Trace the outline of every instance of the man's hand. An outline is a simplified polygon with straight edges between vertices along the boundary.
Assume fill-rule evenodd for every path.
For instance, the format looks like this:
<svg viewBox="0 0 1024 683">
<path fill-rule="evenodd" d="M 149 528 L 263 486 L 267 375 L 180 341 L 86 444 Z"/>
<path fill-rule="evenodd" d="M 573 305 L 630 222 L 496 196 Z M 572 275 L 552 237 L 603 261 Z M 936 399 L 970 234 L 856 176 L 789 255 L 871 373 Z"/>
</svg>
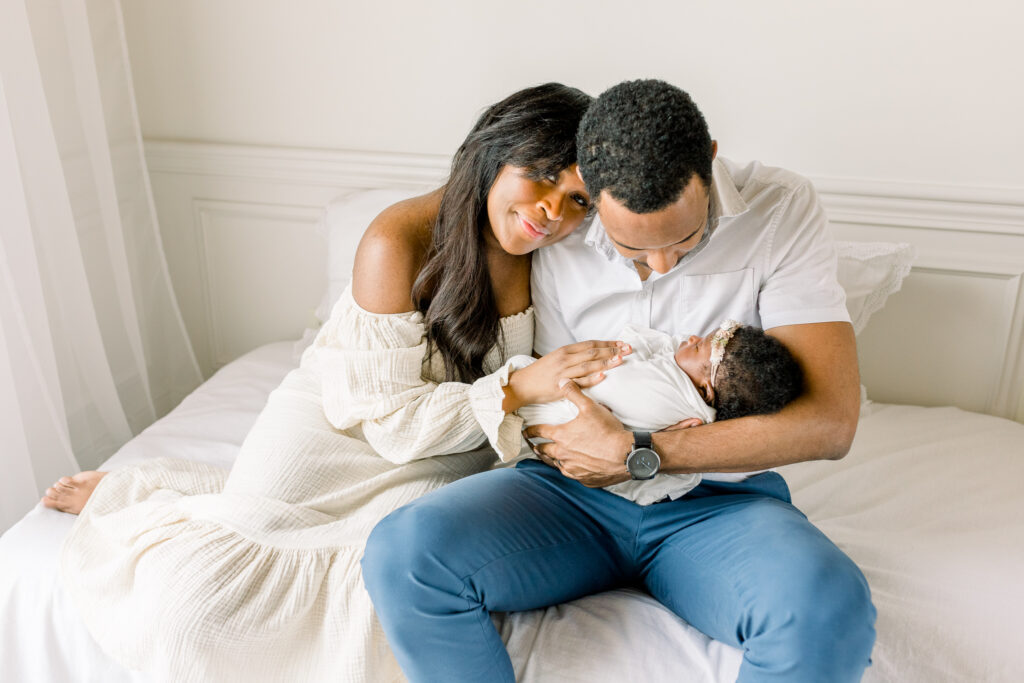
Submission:
<svg viewBox="0 0 1024 683">
<path fill-rule="evenodd" d="M 577 480 L 589 487 L 603 487 L 631 479 L 624 463 L 634 441 L 632 433 L 625 429 L 606 407 L 596 403 L 584 395 L 578 385 L 565 379 L 561 387 L 563 397 L 569 399 L 577 408 L 580 415 L 563 425 L 534 425 L 523 431 L 527 438 L 542 438 L 552 441 L 534 446 L 534 452 L 547 464 L 557 468 L 566 476 Z"/>
</svg>

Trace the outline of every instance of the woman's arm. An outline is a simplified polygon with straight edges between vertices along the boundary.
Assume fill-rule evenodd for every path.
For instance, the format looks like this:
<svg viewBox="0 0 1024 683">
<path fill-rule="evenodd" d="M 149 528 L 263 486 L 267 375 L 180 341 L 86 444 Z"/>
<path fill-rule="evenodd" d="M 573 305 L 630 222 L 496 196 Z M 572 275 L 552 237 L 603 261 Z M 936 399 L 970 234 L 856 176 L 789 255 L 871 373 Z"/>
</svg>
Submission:
<svg viewBox="0 0 1024 683">
<path fill-rule="evenodd" d="M 318 336 L 309 362 L 315 363 L 321 377 L 325 415 L 334 426 L 342 430 L 359 424 L 367 441 L 383 457 L 396 463 L 472 448 L 486 438 L 472 407 L 467 383 L 434 383 L 421 377 L 426 345 L 422 315 L 416 311 L 410 292 L 427 253 L 444 188 L 389 206 L 371 222 L 360 240 L 355 257 L 350 301 L 344 295 Z M 483 401 L 476 411 L 490 412 Z M 499 425 L 490 424 L 492 431 L 501 431 Z M 496 422 L 492 414 L 486 422 Z"/>
<path fill-rule="evenodd" d="M 426 333 L 421 314 L 413 308 L 411 288 L 425 257 L 435 213 L 440 201 L 440 190 L 389 207 L 369 226 L 358 247 L 351 293 L 345 293 L 308 353 L 308 363 L 320 373 L 325 415 L 340 430 L 360 424 L 365 438 L 376 451 L 391 462 L 402 462 L 472 448 L 487 439 L 504 460 L 515 456 L 520 448 L 521 419 L 503 407 L 509 371 L 501 369 L 470 384 L 428 381 L 421 376 L 426 349 Z M 597 342 L 601 349 L 596 355 L 589 348 L 577 359 L 589 369 L 617 353 L 612 342 Z M 528 383 L 516 380 L 530 397 L 540 391 Z M 538 376 L 535 381 L 545 383 L 543 391 L 550 393 L 551 378 Z M 564 372 L 581 373 L 563 359 L 560 364 Z"/>
</svg>

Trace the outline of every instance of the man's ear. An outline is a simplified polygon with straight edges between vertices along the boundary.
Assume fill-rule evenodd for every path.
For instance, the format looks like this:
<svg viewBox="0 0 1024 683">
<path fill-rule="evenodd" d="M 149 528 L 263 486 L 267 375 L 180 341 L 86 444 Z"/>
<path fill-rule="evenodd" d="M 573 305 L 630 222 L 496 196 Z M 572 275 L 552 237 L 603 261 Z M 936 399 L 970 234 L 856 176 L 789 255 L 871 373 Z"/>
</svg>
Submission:
<svg viewBox="0 0 1024 683">
<path fill-rule="evenodd" d="M 712 160 L 716 159 L 718 148 L 717 142 L 716 140 L 712 140 Z"/>
</svg>

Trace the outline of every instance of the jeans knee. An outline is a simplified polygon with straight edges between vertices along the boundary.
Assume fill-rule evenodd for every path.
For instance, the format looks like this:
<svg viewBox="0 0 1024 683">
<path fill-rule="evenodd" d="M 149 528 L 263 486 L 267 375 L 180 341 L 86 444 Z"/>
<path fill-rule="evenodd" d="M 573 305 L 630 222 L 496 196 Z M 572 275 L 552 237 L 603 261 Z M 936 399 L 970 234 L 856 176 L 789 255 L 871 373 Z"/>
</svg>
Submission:
<svg viewBox="0 0 1024 683">
<path fill-rule="evenodd" d="M 811 614 L 805 615 L 804 621 L 809 623 L 809 628 L 819 627 L 830 630 L 845 638 L 859 637 L 870 645 L 874 640 L 874 625 L 876 612 L 872 603 L 868 584 L 863 574 L 850 559 L 843 556 L 840 561 L 828 563 L 819 569 L 808 582 L 815 599 L 809 609 Z"/>
<path fill-rule="evenodd" d="M 749 658 L 770 670 L 786 673 L 790 681 L 858 681 L 869 664 L 875 637 L 874 623 L 876 614 L 865 578 L 853 562 L 837 552 L 831 556 L 813 559 L 791 570 L 783 580 L 776 576 L 775 589 L 760 606 L 760 618 L 751 618 L 746 644 Z"/>
<path fill-rule="evenodd" d="M 817 602 L 814 618 L 805 617 L 801 636 L 823 655 L 817 680 L 844 681 L 859 681 L 869 663 L 875 640 L 875 628 L 876 610 L 871 601 L 869 588 L 862 574 L 851 562 L 849 570 L 837 572 L 822 587 L 822 596 Z"/>
<path fill-rule="evenodd" d="M 799 642 L 799 655 L 805 667 L 812 672 L 807 680 L 858 681 L 869 664 L 875 638 L 874 627 L 876 612 L 871 600 L 870 590 L 863 574 L 849 558 L 841 556 L 809 567 L 799 576 L 804 583 L 803 599 L 797 603 L 793 612 L 792 631 L 789 636 L 791 643 Z"/>
<path fill-rule="evenodd" d="M 375 526 L 367 540 L 361 561 L 364 582 L 372 595 L 376 586 L 387 586 L 394 585 L 408 569 L 408 565 L 416 555 L 414 548 L 419 535 L 416 531 L 416 516 L 409 513 L 408 508 L 400 508 L 389 514 Z"/>
<path fill-rule="evenodd" d="M 445 518 L 446 514 L 436 508 L 411 505 L 396 510 L 379 522 L 368 537 L 361 562 L 364 584 L 378 610 L 383 611 L 392 602 L 406 604 L 417 601 L 417 596 L 432 589 L 460 592 L 462 584 L 447 568 L 442 550 L 453 548 L 451 536 L 452 527 Z"/>
</svg>

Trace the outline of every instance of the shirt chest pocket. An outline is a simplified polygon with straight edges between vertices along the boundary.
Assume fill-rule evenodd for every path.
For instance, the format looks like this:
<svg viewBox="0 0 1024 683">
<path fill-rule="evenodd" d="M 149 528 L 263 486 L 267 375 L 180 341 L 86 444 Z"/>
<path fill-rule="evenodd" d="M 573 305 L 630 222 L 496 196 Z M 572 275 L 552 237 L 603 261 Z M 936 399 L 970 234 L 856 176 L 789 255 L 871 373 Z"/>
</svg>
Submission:
<svg viewBox="0 0 1024 683">
<path fill-rule="evenodd" d="M 756 308 L 757 292 L 754 282 L 754 272 L 752 267 L 730 272 L 696 275 L 687 275 L 683 277 L 680 295 L 677 300 L 675 329 L 685 333 L 704 334 L 716 328 L 726 319 L 730 318 L 745 324 L 760 326 L 760 319 Z"/>
</svg>

